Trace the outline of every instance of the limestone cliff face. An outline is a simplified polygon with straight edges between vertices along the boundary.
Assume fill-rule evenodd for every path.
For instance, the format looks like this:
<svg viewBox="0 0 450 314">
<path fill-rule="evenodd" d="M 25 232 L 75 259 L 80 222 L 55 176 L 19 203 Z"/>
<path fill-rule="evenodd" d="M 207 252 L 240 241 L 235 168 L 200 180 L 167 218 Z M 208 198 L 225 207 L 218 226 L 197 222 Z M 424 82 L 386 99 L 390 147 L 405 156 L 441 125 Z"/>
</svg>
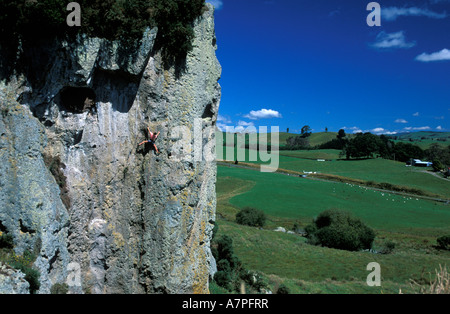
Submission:
<svg viewBox="0 0 450 314">
<path fill-rule="evenodd" d="M 41 293 L 48 293 L 53 284 L 68 282 L 72 293 L 207 293 L 211 259 L 210 242 L 215 215 L 215 194 L 216 166 L 207 153 L 214 150 L 214 134 L 220 98 L 219 80 L 221 68 L 216 57 L 213 9 L 210 5 L 203 16 L 196 21 L 194 48 L 188 55 L 184 69 L 174 66 L 165 69 L 160 53 L 153 48 L 157 29 L 148 30 L 139 46 L 132 49 L 121 44 L 100 39 L 79 37 L 75 42 L 57 42 L 24 51 L 29 66 L 23 75 L 16 75 L 4 81 L 1 94 L 0 145 L 0 228 L 13 234 L 18 252 L 28 249 L 39 252 L 35 264 L 41 272 Z M 147 137 L 147 128 L 161 132 L 156 144 L 161 152 L 158 156 L 148 144 L 139 146 Z"/>
</svg>

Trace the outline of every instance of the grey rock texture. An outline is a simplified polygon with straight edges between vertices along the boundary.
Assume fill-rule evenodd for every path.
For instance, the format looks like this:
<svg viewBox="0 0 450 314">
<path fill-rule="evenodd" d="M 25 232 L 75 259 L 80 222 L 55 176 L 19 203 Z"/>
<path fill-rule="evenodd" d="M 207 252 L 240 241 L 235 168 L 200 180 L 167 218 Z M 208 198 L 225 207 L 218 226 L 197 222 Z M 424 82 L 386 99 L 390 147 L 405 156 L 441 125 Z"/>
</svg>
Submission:
<svg viewBox="0 0 450 314">
<path fill-rule="evenodd" d="M 29 283 L 25 279 L 25 275 L 21 272 L 12 268 L 7 266 L 0 263 L 0 294 L 29 294 Z"/>
<path fill-rule="evenodd" d="M 153 46 L 157 30 L 148 30 L 140 44 L 132 50 L 118 43 L 95 38 L 80 37 L 74 42 L 58 42 L 25 51 L 29 58 L 38 58 L 42 61 L 23 75 L 16 75 L 3 83 L 2 110 L 9 108 L 0 122 L 1 142 L 0 221 L 17 242 L 16 250 L 34 249 L 39 244 L 39 256 L 35 264 L 41 271 L 41 293 L 49 293 L 52 284 L 69 281 L 69 293 L 207 293 L 211 261 L 210 241 L 215 217 L 215 197 L 216 165 L 214 159 L 208 157 L 215 148 L 215 129 L 221 93 L 219 83 L 221 68 L 216 56 L 213 7 L 208 5 L 209 9 L 195 23 L 194 49 L 188 54 L 185 67 L 181 71 L 176 65 L 166 69 L 160 54 Z M 158 156 L 149 144 L 138 145 L 147 138 L 147 128 L 161 132 L 156 144 L 161 152 Z M 51 160 L 58 160 L 59 176 L 46 167 L 43 156 Z M 79 265 L 79 273 L 68 265 Z M 26 228 L 21 231 L 21 222 Z"/>
</svg>

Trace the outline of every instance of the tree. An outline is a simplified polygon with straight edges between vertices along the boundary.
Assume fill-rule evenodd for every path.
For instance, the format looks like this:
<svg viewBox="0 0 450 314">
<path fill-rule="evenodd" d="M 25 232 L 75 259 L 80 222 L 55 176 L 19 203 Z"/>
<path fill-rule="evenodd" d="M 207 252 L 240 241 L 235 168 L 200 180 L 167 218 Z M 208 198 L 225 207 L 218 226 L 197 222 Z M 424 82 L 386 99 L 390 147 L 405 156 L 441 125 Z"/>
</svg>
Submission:
<svg viewBox="0 0 450 314">
<path fill-rule="evenodd" d="M 192 40 L 194 36 L 193 23 L 203 12 L 205 0 L 77 0 L 81 7 L 81 27 L 69 27 L 65 21 L 69 13 L 66 9 L 68 1 L 48 0 L 31 1 L 27 0 L 11 0 L 9 1 L 0 1 L 0 28 L 2 35 L 0 39 L 0 43 L 6 43 L 17 46 L 19 41 L 28 42 L 40 40 L 44 37 L 47 38 L 72 36 L 80 32 L 89 36 L 124 41 L 130 44 L 138 42 L 147 27 L 159 27 L 155 45 L 163 51 L 165 57 L 170 58 L 184 57 L 192 48 Z"/>
<path fill-rule="evenodd" d="M 308 233 L 307 237 L 311 244 L 320 245 L 327 247 L 352 251 L 356 251 L 364 249 L 370 249 L 375 238 L 375 234 L 373 230 L 367 226 L 359 219 L 352 216 L 349 212 L 333 209 L 322 212 L 313 223 L 305 229 Z"/>
<path fill-rule="evenodd" d="M 378 154 L 382 145 L 381 141 L 378 136 L 374 135 L 370 133 L 359 133 L 349 141 L 346 147 L 346 153 L 347 159 L 354 158 L 363 158 L 361 157 L 372 158 L 377 152 Z"/>
<path fill-rule="evenodd" d="M 286 141 L 288 150 L 298 150 L 305 149 L 309 148 L 309 141 L 308 139 L 301 136 L 297 136 L 293 137 L 289 137 Z"/>
<path fill-rule="evenodd" d="M 441 170 L 450 167 L 450 145 L 446 147 L 444 147 L 441 145 L 437 143 L 433 143 L 427 150 L 424 151 L 425 155 L 428 159 L 429 160 L 433 162 L 433 167 L 437 169 L 434 170 Z"/>
<path fill-rule="evenodd" d="M 264 212 L 251 207 L 247 207 L 242 210 L 236 215 L 236 221 L 238 224 L 251 226 L 256 227 L 263 227 L 265 224 L 266 220 L 266 216 Z"/>
<path fill-rule="evenodd" d="M 304 126 L 303 126 L 301 130 L 301 134 L 303 138 L 309 137 L 311 134 L 311 130 L 312 130 L 310 126 L 306 125 Z"/>
<path fill-rule="evenodd" d="M 344 139 L 342 138 L 346 137 L 346 134 L 344 129 L 340 129 L 338 132 L 337 138 L 340 139 Z"/>
<path fill-rule="evenodd" d="M 393 150 L 394 155 L 395 153 L 395 159 L 399 161 L 406 162 L 410 161 L 412 159 L 421 159 L 425 157 L 425 153 L 419 146 L 409 143 L 408 143 L 399 142 L 394 145 Z"/>
</svg>

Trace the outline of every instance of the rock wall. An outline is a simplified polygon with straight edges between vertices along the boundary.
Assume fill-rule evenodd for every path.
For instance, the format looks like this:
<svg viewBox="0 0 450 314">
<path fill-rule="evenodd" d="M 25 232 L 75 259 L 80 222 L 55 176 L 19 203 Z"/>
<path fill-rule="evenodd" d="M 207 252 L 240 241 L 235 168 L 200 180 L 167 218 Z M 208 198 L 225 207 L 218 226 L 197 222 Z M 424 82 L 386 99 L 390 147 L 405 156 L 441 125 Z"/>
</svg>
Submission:
<svg viewBox="0 0 450 314">
<path fill-rule="evenodd" d="M 28 66 L 22 74 L 4 80 L 1 97 L 0 144 L 1 171 L 0 184 L 0 221 L 6 231 L 14 235 L 17 250 L 33 249 L 39 252 L 35 264 L 41 272 L 41 293 L 48 293 L 53 284 L 68 282 L 71 293 L 207 293 L 211 259 L 210 242 L 215 216 L 215 196 L 216 164 L 204 151 L 214 152 L 214 134 L 220 98 L 219 80 L 222 70 L 215 55 L 216 45 L 214 29 L 213 7 L 208 4 L 208 10 L 195 23 L 194 49 L 189 53 L 184 66 L 165 67 L 160 53 L 153 48 L 158 29 L 147 30 L 141 43 L 132 49 L 120 43 L 94 38 L 79 37 L 75 42 L 52 42 L 40 47 L 23 47 L 24 60 Z M 147 127 L 161 133 L 156 143 L 161 153 L 157 154 L 149 144 L 138 145 L 148 137 Z"/>
</svg>

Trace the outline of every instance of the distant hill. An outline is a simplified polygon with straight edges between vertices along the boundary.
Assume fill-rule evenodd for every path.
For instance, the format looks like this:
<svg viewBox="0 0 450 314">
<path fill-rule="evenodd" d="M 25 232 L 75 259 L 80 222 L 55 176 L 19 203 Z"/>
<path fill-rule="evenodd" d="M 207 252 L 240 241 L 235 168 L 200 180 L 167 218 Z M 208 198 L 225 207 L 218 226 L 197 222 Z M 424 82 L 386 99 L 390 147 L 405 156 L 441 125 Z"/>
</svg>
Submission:
<svg viewBox="0 0 450 314">
<path fill-rule="evenodd" d="M 435 140 L 443 139 L 450 140 L 450 132 L 443 132 L 423 131 L 419 131 L 421 132 L 404 133 L 400 133 L 395 135 L 396 139 L 401 140 Z"/>
<path fill-rule="evenodd" d="M 391 136 L 394 140 L 394 142 L 408 142 L 417 145 L 423 149 L 428 149 L 432 144 L 436 143 L 441 145 L 446 146 L 450 145 L 450 132 L 443 132 L 423 131 L 419 131 L 421 132 L 402 133 Z"/>
</svg>

